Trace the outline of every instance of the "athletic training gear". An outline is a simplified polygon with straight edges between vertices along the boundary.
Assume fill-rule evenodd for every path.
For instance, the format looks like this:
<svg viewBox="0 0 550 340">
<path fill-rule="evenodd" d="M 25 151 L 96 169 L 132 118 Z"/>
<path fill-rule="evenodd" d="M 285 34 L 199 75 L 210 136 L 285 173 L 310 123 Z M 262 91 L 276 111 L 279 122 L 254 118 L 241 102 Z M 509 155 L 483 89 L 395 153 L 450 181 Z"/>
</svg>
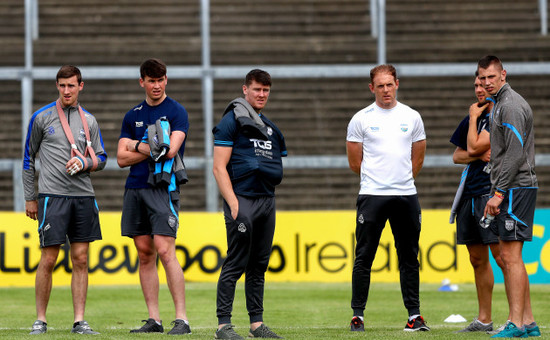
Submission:
<svg viewBox="0 0 550 340">
<path fill-rule="evenodd" d="M 264 324 L 262 324 L 254 330 L 254 331 L 250 328 L 248 337 L 251 338 L 270 338 L 283 339 L 283 338 L 272 331 Z"/>
<path fill-rule="evenodd" d="M 407 322 L 406 327 L 405 325 L 404 331 L 410 332 L 419 331 L 430 331 L 430 329 L 426 324 L 422 316 L 418 316 L 412 320 Z"/>
<path fill-rule="evenodd" d="M 272 244 L 275 228 L 275 197 L 268 197 L 252 198 L 236 195 L 240 206 L 236 221 L 232 218 L 230 209 L 225 200 L 223 205 L 226 228 L 228 248 L 226 258 L 222 266 L 217 288 L 217 310 L 218 324 L 230 324 L 232 310 L 237 280 L 245 273 L 246 306 L 249 315 L 250 323 L 263 321 L 263 302 L 265 275 L 268 266 L 272 248 Z"/>
<path fill-rule="evenodd" d="M 189 325 L 185 321 L 180 319 L 176 319 L 170 324 L 175 326 L 166 334 L 171 335 L 176 335 L 191 334 L 191 330 Z"/>
<path fill-rule="evenodd" d="M 540 337 L 541 335 L 541 333 L 539 328 L 536 324 L 534 327 L 529 327 L 526 325 L 525 324 L 525 328 L 529 337 Z"/>
<path fill-rule="evenodd" d="M 486 333 L 492 335 L 497 334 L 503 330 L 504 330 L 506 326 L 507 326 L 510 321 L 511 320 L 507 320 L 504 324 L 498 327 L 498 328 L 491 331 L 487 331 Z"/>
<path fill-rule="evenodd" d="M 484 170 L 488 163 L 478 159 L 469 163 L 465 181 L 465 185 L 460 199 L 466 199 L 483 195 L 489 193 L 491 188 L 490 175 Z M 461 122 L 451 137 L 450 142 L 456 146 L 464 150 L 467 150 L 467 138 L 469 127 L 469 114 Z M 478 118 L 478 134 L 484 130 L 489 132 L 489 114 L 485 113 Z"/>
<path fill-rule="evenodd" d="M 100 334 L 99 332 L 93 331 L 89 325 L 86 321 L 81 321 L 74 323 L 71 333 L 83 334 L 94 335 Z"/>
<path fill-rule="evenodd" d="M 150 106 L 145 100 L 126 113 L 122 124 L 120 138 L 126 138 L 141 141 L 149 125 L 154 124 L 160 117 L 166 117 L 170 125 L 171 131 L 179 131 L 183 132 L 187 135 L 189 127 L 188 114 L 184 107 L 170 97 L 166 97 L 161 104 L 154 106 Z M 149 172 L 148 160 L 147 159 L 139 163 L 132 165 L 126 183 L 126 188 L 147 188 L 151 186 L 148 184 Z M 183 160 L 185 145 L 185 139 L 178 151 Z"/>
<path fill-rule="evenodd" d="M 419 288 L 419 266 L 418 257 L 419 247 L 418 243 L 421 229 L 421 210 L 417 195 L 407 196 L 389 196 L 359 195 L 357 200 L 356 237 L 357 242 L 355 254 L 356 258 L 354 264 L 352 278 L 352 294 L 351 307 L 355 316 L 362 316 L 367 302 L 370 285 L 371 269 L 379 243 L 382 232 L 388 219 L 394 236 L 399 265 L 401 290 L 404 304 L 410 316 L 420 313 Z"/>
<path fill-rule="evenodd" d="M 42 334 L 47 332 L 47 323 L 40 320 L 37 320 L 33 323 L 32 330 L 29 334 L 32 335 Z"/>
<path fill-rule="evenodd" d="M 215 332 L 215 339 L 220 339 L 239 340 L 243 340 L 245 339 L 234 331 L 234 326 L 229 324 L 228 324 L 219 329 Z"/>
<path fill-rule="evenodd" d="M 419 113 L 406 105 L 399 102 L 394 108 L 388 110 L 381 108 L 375 103 L 356 113 L 348 125 L 347 132 L 347 142 L 363 143 L 363 159 L 361 165 L 361 184 L 360 195 L 412 195 L 417 194 L 412 172 L 411 151 L 411 144 L 426 139 L 423 123 Z"/>
<path fill-rule="evenodd" d="M 68 238 L 70 243 L 75 242 L 91 242 L 102 239 L 98 213 L 99 212 L 97 203 L 94 197 L 73 197 L 45 196 L 41 194 L 38 200 L 38 219 L 39 225 L 38 229 L 40 245 L 42 247 L 64 244 Z"/>
<path fill-rule="evenodd" d="M 364 325 L 364 321 L 359 317 L 358 316 L 354 316 L 351 321 L 350 324 L 350 330 L 353 331 L 365 332 Z"/>
<path fill-rule="evenodd" d="M 176 238 L 179 225 L 179 216 L 178 214 L 180 206 L 179 190 L 170 193 L 167 187 L 153 187 L 141 189 L 125 189 L 121 222 L 121 235 L 131 237 L 142 235 L 159 235 L 170 236 Z"/>
<path fill-rule="evenodd" d="M 42 194 L 62 196 L 94 196 L 94 190 L 92 185 L 89 171 L 81 171 L 72 176 L 68 174 L 65 166 L 71 158 L 71 146 L 64 132 L 56 110 L 56 101 L 34 112 L 30 120 L 24 148 L 23 171 L 24 199 L 28 201 L 36 200 L 38 195 L 35 190 L 35 158 L 40 150 L 40 175 L 38 179 L 38 192 Z M 96 120 L 92 115 L 85 111 L 85 116 L 89 129 L 93 149 L 98 159 L 98 165 L 96 171 L 102 170 L 105 166 L 107 159 L 100 130 Z M 76 145 L 81 153 L 85 152 L 87 145 L 81 118 L 77 107 L 62 108 L 67 116 Z M 88 164 L 92 164 L 92 159 L 87 159 Z"/>
<path fill-rule="evenodd" d="M 495 222 L 491 224 L 490 228 L 501 240 L 508 241 L 532 241 L 534 216 L 536 203 L 537 188 L 510 188 L 500 206 L 501 211 L 495 218 Z"/>
<path fill-rule="evenodd" d="M 525 328 L 521 329 L 517 327 L 514 323 L 510 322 L 509 322 L 503 330 L 497 334 L 496 334 L 490 337 L 493 338 L 515 338 L 513 337 L 522 338 L 527 338 L 528 336 L 527 332 Z"/>
<path fill-rule="evenodd" d="M 518 187 L 538 187 L 537 179 L 534 168 L 535 162 L 533 121 L 533 114 L 531 108 L 524 98 L 512 89 L 509 84 L 504 84 L 494 97 L 496 101 L 492 115 L 490 140 L 491 148 L 491 179 L 492 187 L 491 192 L 497 190 L 505 193 L 508 189 Z"/>
<path fill-rule="evenodd" d="M 83 127 L 86 144 L 86 148 L 84 154 L 79 151 L 76 145 L 69 123 L 61 106 L 61 101 L 59 98 L 56 102 L 56 108 L 58 113 L 58 117 L 61 123 L 64 132 L 71 146 L 71 158 L 76 158 L 81 164 L 81 168 L 72 168 L 70 175 L 74 175 L 81 170 L 87 171 L 85 170 L 96 171 L 99 162 L 92 147 L 89 128 L 87 122 L 84 111 L 79 104 L 78 109 Z M 91 165 L 88 161 L 89 158 L 91 161 Z"/>
<path fill-rule="evenodd" d="M 267 128 L 268 140 L 263 140 L 249 137 L 235 118 L 233 110 L 226 112 L 217 126 L 213 128 L 215 148 L 223 147 L 231 149 L 231 156 L 226 167 L 235 194 L 239 204 L 238 216 L 233 220 L 229 206 L 224 199 L 224 214 L 228 248 L 218 281 L 216 298 L 218 324 L 230 324 L 236 285 L 240 277 L 245 274 L 246 307 L 249 315 L 250 323 L 263 321 L 263 303 L 265 275 L 269 262 L 275 228 L 275 187 L 281 182 L 283 175 L 282 157 L 287 155 L 286 145 L 281 131 L 263 114 L 258 115 Z"/>
<path fill-rule="evenodd" d="M 490 324 L 485 325 L 480 322 L 477 318 L 474 318 L 473 320 L 468 326 L 461 330 L 454 332 L 456 333 L 477 332 L 489 332 L 493 330 L 493 322 L 488 323 Z"/>
<path fill-rule="evenodd" d="M 388 219 L 394 236 L 399 262 L 400 278 L 403 301 L 410 315 L 420 314 L 418 244 L 421 226 L 421 211 L 413 176 L 412 152 L 413 144 L 426 139 L 422 118 L 418 112 L 399 102 L 392 109 L 383 109 L 374 102 L 354 115 L 348 124 L 346 141 L 362 144 L 362 158 L 360 172 L 361 181 L 357 203 L 356 230 L 355 234 L 357 242 L 352 278 L 352 290 L 351 307 L 355 316 L 363 316 L 368 297 L 372 265 L 382 232 Z"/>
<path fill-rule="evenodd" d="M 131 330 L 130 333 L 163 333 L 164 331 L 162 324 L 159 325 L 156 321 L 156 320 L 150 318 L 146 320 L 141 321 L 146 323 L 140 328 Z"/>
<path fill-rule="evenodd" d="M 279 184 L 283 177 L 282 157 L 287 156 L 286 144 L 282 134 L 275 124 L 262 114 L 258 115 L 267 126 L 268 140 L 263 140 L 247 137 L 239 127 L 232 111 L 225 114 L 219 124 L 213 130 L 215 147 L 232 147 L 232 153 L 227 168 L 232 183 L 234 194 L 251 197 L 274 196 L 275 186 Z"/>
<path fill-rule="evenodd" d="M 499 242 L 498 237 L 490 228 L 486 227 L 484 223 L 480 223 L 484 215 L 484 210 L 489 198 L 489 193 L 481 196 L 462 199 L 458 207 L 456 218 L 457 240 L 457 244 L 473 245 L 474 244 L 482 244 L 486 245 L 491 244 L 495 244 Z M 490 222 L 493 224 L 496 222 Z"/>
</svg>

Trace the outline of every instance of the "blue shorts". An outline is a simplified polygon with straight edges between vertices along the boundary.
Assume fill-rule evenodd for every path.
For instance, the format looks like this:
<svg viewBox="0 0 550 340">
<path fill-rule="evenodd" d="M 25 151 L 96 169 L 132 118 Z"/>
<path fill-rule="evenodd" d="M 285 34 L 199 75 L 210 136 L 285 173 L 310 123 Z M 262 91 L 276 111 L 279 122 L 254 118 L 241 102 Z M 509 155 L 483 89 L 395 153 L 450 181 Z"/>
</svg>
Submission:
<svg viewBox="0 0 550 340">
<path fill-rule="evenodd" d="M 57 196 L 50 196 L 40 194 L 38 200 L 38 214 L 40 247 L 44 247 L 65 244 L 67 237 L 70 243 L 77 242 L 90 242 L 102 239 L 98 213 L 98 208 L 97 203 L 94 197 L 79 197 Z"/>
<path fill-rule="evenodd" d="M 500 212 L 495 219 L 496 223 L 492 223 L 490 229 L 503 241 L 531 241 L 533 233 L 533 225 L 535 208 L 536 204 L 537 188 L 526 187 L 524 188 L 517 188 L 509 189 L 503 201 L 500 206 Z"/>
</svg>

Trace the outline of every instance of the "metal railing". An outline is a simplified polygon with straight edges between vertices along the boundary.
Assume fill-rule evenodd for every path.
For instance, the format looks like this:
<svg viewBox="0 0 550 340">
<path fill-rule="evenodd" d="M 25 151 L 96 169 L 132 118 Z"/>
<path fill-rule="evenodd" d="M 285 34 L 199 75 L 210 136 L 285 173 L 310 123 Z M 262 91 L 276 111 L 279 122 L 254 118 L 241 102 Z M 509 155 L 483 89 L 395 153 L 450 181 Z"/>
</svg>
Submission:
<svg viewBox="0 0 550 340">
<path fill-rule="evenodd" d="M 540 22 L 541 28 L 541 34 L 543 35 L 547 35 L 548 29 L 548 15 L 547 10 L 548 12 L 548 7 L 547 0 L 540 0 L 538 1 L 539 5 Z"/>
<path fill-rule="evenodd" d="M 170 79 L 202 79 L 202 96 L 204 127 L 204 157 L 186 157 L 186 166 L 190 169 L 203 169 L 205 173 L 206 211 L 218 211 L 218 193 L 216 184 L 212 174 L 212 138 L 211 133 L 213 117 L 213 79 L 239 79 L 250 70 L 251 66 L 212 66 L 210 59 L 210 0 L 200 0 L 201 10 L 202 62 L 200 66 L 170 66 Z M 26 131 L 32 111 L 33 93 L 33 80 L 54 80 L 58 67 L 34 67 L 33 62 L 33 40 L 39 38 L 38 23 L 38 0 L 25 0 L 25 67 L 0 67 L 0 80 L 21 80 L 21 89 L 22 103 L 21 107 L 22 131 Z M 330 65 L 262 65 L 275 78 L 323 78 L 350 77 L 370 78 L 369 71 L 375 64 L 334 64 Z M 472 71 L 477 66 L 473 63 L 429 63 L 425 64 L 395 64 L 399 76 L 470 76 Z M 372 35 L 377 38 L 377 64 L 386 63 L 385 0 L 370 0 L 371 24 Z M 346 156 L 292 156 L 283 160 L 285 168 L 348 168 Z M 84 66 L 80 68 L 88 79 L 136 79 L 136 70 L 134 66 L 100 67 Z M 24 202 L 21 175 L 21 160 L 7 159 L 0 159 L 0 171 L 12 171 L 14 182 L 14 211 L 24 211 Z M 523 62 L 521 63 L 506 63 L 507 70 L 512 74 L 533 75 L 550 75 L 550 62 Z M 427 155 L 424 163 L 424 167 L 443 167 L 454 166 L 450 157 Z M 541 13 L 541 33 L 546 35 L 547 27 L 546 22 L 547 0 L 539 0 L 539 9 Z M 537 155 L 537 165 L 550 165 L 550 155 Z M 112 170 L 120 170 L 114 162 L 109 162 L 106 168 Z"/>
</svg>

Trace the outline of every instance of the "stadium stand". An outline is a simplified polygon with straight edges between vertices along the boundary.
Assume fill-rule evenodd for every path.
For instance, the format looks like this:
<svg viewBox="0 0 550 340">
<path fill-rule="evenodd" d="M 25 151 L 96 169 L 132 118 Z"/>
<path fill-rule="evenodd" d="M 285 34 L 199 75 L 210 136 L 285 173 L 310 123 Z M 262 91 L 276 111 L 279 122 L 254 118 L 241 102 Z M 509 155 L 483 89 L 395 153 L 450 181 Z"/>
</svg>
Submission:
<svg viewBox="0 0 550 340">
<path fill-rule="evenodd" d="M 167 61 L 169 84 L 166 92 L 185 106 L 190 113 L 191 125 L 186 152 L 186 156 L 203 156 L 204 150 L 201 87 L 200 80 L 170 79 L 170 65 L 201 65 L 199 1 L 161 0 L 154 2 L 139 0 L 85 0 L 69 3 L 58 0 L 40 0 L 40 37 L 34 44 L 34 60 L 36 66 L 58 66 L 67 62 L 81 66 L 115 65 L 136 66 L 136 80 L 86 80 L 80 102 L 99 120 L 110 162 L 116 162 L 116 149 L 121 120 L 126 111 L 143 99 L 143 92 L 138 83 L 138 65 L 146 58 L 155 56 Z M 367 0 L 276 0 L 265 2 L 211 0 L 211 64 L 222 65 L 355 64 L 376 62 L 376 40 L 370 34 L 370 16 Z M 472 76 L 476 61 L 486 53 L 497 54 L 505 62 L 530 61 L 550 61 L 550 37 L 540 35 L 537 0 L 486 2 L 455 0 L 387 0 L 387 60 L 391 63 L 433 63 L 472 62 Z M 366 78 L 309 79 L 275 79 L 270 102 L 265 112 L 285 133 L 289 155 L 345 155 L 345 138 L 347 123 L 353 114 L 373 101 Z M 428 155 L 451 155 L 454 149 L 447 140 L 473 100 L 473 77 L 426 77 L 401 77 L 399 99 L 419 111 L 423 117 L 428 138 Z M 354 209 L 359 179 L 348 169 L 286 169 L 284 181 L 278 189 L 278 208 L 282 210 Z M 548 79 L 542 76 L 509 74 L 509 83 L 527 98 L 535 112 L 537 153 L 550 153 L 549 117 L 550 95 L 545 89 Z M 20 82 L 2 80 L 0 88 L 0 118 L 0 139 L 5 147 L 2 158 L 21 158 Z M 423 208 L 450 208 L 462 168 L 456 167 L 424 168 L 416 181 Z M 23 3 L 18 0 L 3 0 L 0 6 L 0 36 L 2 66 L 23 65 Z M 106 170 L 96 175 L 94 183 L 101 210 L 121 211 L 125 171 Z M 189 183 L 182 188 L 182 211 L 200 211 L 205 209 L 204 170 L 191 170 Z M 214 123 L 218 121 L 227 102 L 240 94 L 241 79 L 214 79 Z M 52 81 L 34 81 L 34 110 L 56 98 L 56 91 Z M 13 210 L 11 172 L 0 172 L 0 210 Z M 545 189 L 545 183 L 550 183 L 550 168 L 536 167 L 541 187 L 538 206 L 550 206 L 550 189 Z"/>
</svg>

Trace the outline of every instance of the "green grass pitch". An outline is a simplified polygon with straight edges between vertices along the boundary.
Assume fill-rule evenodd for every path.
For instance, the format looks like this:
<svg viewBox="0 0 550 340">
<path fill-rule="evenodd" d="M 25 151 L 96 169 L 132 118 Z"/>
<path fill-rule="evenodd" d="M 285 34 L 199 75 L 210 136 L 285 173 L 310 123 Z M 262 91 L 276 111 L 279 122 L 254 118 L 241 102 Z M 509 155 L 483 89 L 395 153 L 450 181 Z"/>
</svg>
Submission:
<svg viewBox="0 0 550 340">
<path fill-rule="evenodd" d="M 432 331 L 412 333 L 404 332 L 407 314 L 402 302 L 399 284 L 376 283 L 371 285 L 370 295 L 366 311 L 366 333 L 349 332 L 349 324 L 352 314 L 350 307 L 351 283 L 274 283 L 266 282 L 264 321 L 268 326 L 287 339 L 450 339 L 488 339 L 488 334 L 453 334 L 464 326 L 477 314 L 477 302 L 474 284 L 460 284 L 458 292 L 439 292 L 436 284 L 421 284 L 421 311 Z M 140 286 L 90 286 L 85 317 L 94 330 L 101 332 L 93 339 L 165 338 L 167 334 L 129 334 L 129 330 L 141 326 L 140 320 L 148 318 Z M 2 313 L 0 320 L 0 338 L 13 339 L 35 339 L 38 337 L 27 335 L 35 318 L 34 288 L 0 288 L 0 306 Z M 190 339 L 212 339 L 216 328 L 215 301 L 215 283 L 193 283 L 186 284 L 187 308 L 192 334 L 184 337 Z M 70 329 L 73 319 L 70 287 L 54 287 L 48 309 L 48 334 L 37 338 L 58 339 L 74 339 L 83 336 L 71 334 Z M 550 339 L 550 285 L 531 285 L 531 295 L 534 313 L 544 338 Z M 237 332 L 246 338 L 248 332 L 248 319 L 245 307 L 243 284 L 239 282 L 234 305 L 233 323 Z M 503 285 L 495 285 L 493 300 L 493 319 L 497 327 L 505 321 L 508 311 Z M 160 292 L 160 309 L 165 329 L 169 331 L 174 312 L 169 292 L 165 285 Z M 450 314 L 461 314 L 468 322 L 453 324 L 443 322 Z"/>
</svg>

